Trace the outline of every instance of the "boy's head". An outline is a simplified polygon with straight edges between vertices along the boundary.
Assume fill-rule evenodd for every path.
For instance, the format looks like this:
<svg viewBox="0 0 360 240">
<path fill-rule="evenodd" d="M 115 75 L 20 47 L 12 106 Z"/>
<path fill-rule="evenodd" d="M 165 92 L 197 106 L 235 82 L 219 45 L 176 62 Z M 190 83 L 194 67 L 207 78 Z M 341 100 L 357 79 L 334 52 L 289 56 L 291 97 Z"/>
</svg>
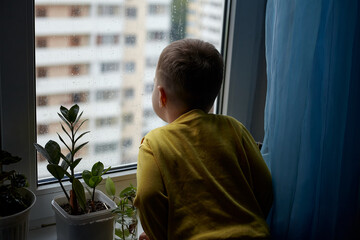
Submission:
<svg viewBox="0 0 360 240">
<path fill-rule="evenodd" d="M 156 74 L 157 80 L 166 88 L 168 99 L 179 102 L 189 110 L 194 109 L 201 109 L 207 112 L 210 110 L 222 84 L 223 74 L 223 60 L 221 55 L 212 44 L 200 40 L 192 39 L 182 39 L 174 42 L 167 46 L 162 52 L 159 58 Z"/>
</svg>

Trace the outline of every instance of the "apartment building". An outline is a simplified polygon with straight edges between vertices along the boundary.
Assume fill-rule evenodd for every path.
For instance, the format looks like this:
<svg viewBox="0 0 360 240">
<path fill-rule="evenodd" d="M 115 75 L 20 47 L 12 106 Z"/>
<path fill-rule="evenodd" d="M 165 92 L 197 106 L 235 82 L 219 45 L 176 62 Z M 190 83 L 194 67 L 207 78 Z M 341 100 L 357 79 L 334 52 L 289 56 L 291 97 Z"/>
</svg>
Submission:
<svg viewBox="0 0 360 240">
<path fill-rule="evenodd" d="M 78 169 L 89 168 L 94 162 L 101 161 L 113 167 L 136 163 L 139 144 L 143 136 L 152 129 L 165 124 L 152 110 L 151 96 L 156 65 L 160 52 L 170 41 L 169 34 L 171 29 L 172 15 L 172 0 L 98 0 L 35 0 L 35 16 L 36 74 L 38 143 L 43 145 L 49 140 L 58 140 L 57 134 L 62 132 L 58 115 L 60 104 L 69 107 L 76 102 L 84 112 L 83 119 L 89 119 L 81 129 L 91 132 L 83 139 L 91 142 L 78 154 L 86 160 L 81 162 Z M 209 22 L 208 18 L 213 17 L 198 13 L 202 8 L 197 1 L 189 1 L 187 5 L 189 9 L 187 18 L 189 37 L 200 37 L 220 46 L 222 17 Z M 47 178 L 46 161 L 39 157 L 38 172 L 39 178 Z M 215 8 L 222 15 L 222 0 L 206 2 L 207 6 Z M 214 27 L 220 27 L 214 37 L 210 34 Z M 211 27 L 203 28 L 209 23 Z M 213 24 L 215 20 L 220 23 Z"/>
</svg>

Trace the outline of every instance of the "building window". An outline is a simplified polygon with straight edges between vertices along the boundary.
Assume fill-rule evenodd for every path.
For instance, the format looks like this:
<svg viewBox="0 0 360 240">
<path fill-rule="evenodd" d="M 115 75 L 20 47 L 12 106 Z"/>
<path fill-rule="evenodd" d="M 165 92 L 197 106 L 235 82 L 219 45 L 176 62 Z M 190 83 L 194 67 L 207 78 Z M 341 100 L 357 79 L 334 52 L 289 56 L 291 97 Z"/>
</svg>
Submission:
<svg viewBox="0 0 360 240">
<path fill-rule="evenodd" d="M 114 72 L 119 71 L 119 63 L 117 62 L 109 62 L 107 63 L 102 63 L 101 66 L 101 72 L 104 73 Z"/>
<path fill-rule="evenodd" d="M 97 38 L 97 45 L 111 45 L 118 44 L 119 42 L 119 35 L 98 35 Z"/>
<path fill-rule="evenodd" d="M 125 11 L 127 19 L 128 18 L 136 18 L 137 14 L 137 8 L 133 7 L 127 7 Z"/>
<path fill-rule="evenodd" d="M 95 152 L 96 154 L 107 153 L 116 151 L 118 147 L 118 143 L 116 142 L 111 142 L 109 143 L 104 143 L 96 144 L 95 147 Z"/>
<path fill-rule="evenodd" d="M 130 99 L 134 97 L 134 89 L 132 88 L 127 88 L 123 90 L 124 98 L 126 99 Z"/>
<path fill-rule="evenodd" d="M 154 4 L 150 4 L 148 7 L 148 11 L 149 15 L 156 15 L 165 14 L 167 9 L 167 6 L 166 5 Z"/>
<path fill-rule="evenodd" d="M 120 14 L 120 7 L 115 5 L 102 5 L 98 6 L 98 15 L 101 16 L 119 16 Z"/>
<path fill-rule="evenodd" d="M 125 35 L 125 45 L 129 46 L 133 46 L 136 45 L 136 35 L 132 35 L 133 34 L 129 35 Z"/>
<path fill-rule="evenodd" d="M 39 78 L 43 78 L 47 77 L 47 68 L 43 67 L 38 67 L 37 70 L 37 77 Z"/>
<path fill-rule="evenodd" d="M 144 92 L 147 94 L 149 94 L 153 92 L 153 90 L 154 84 L 152 83 L 147 83 L 146 85 L 145 83 Z"/>
<path fill-rule="evenodd" d="M 116 90 L 103 90 L 101 91 L 97 91 L 96 94 L 96 100 L 109 100 L 116 99 L 118 96 L 118 91 Z"/>
<path fill-rule="evenodd" d="M 162 31 L 150 31 L 149 33 L 148 31 L 147 37 L 149 41 L 158 41 L 165 40 L 166 38 L 166 33 Z"/>
<path fill-rule="evenodd" d="M 130 148 L 132 146 L 132 142 L 133 142 L 131 138 L 126 138 L 122 140 L 122 147 L 126 148 Z"/>
<path fill-rule="evenodd" d="M 155 117 L 156 116 L 155 112 L 151 109 L 145 109 L 143 112 L 143 116 L 146 118 Z"/>
<path fill-rule="evenodd" d="M 39 124 L 37 127 L 37 134 L 39 135 L 43 135 L 48 133 L 48 128 L 50 127 L 46 124 Z"/>
<path fill-rule="evenodd" d="M 70 44 L 68 45 L 73 46 L 80 46 L 80 40 L 81 40 L 79 36 L 71 36 L 70 39 Z"/>
<path fill-rule="evenodd" d="M 75 103 L 80 103 L 87 102 L 88 94 L 88 93 L 83 92 L 79 92 L 77 93 L 73 93 L 72 96 L 72 102 Z"/>
<path fill-rule="evenodd" d="M 131 113 L 125 113 L 124 115 L 123 113 L 122 119 L 124 124 L 131 124 L 134 120 L 134 115 Z"/>
<path fill-rule="evenodd" d="M 35 16 L 38 17 L 46 17 L 47 15 L 47 8 L 43 6 L 36 6 L 35 11 Z"/>
<path fill-rule="evenodd" d="M 80 65 L 74 65 L 70 66 L 70 72 L 71 76 L 76 76 L 80 75 L 81 67 Z"/>
<path fill-rule="evenodd" d="M 37 99 L 37 106 L 46 106 L 48 103 L 48 96 L 38 96 Z"/>
<path fill-rule="evenodd" d="M 47 38 L 41 37 L 40 37 L 36 39 L 36 47 L 39 48 L 46 48 L 47 46 Z"/>
<path fill-rule="evenodd" d="M 129 61 L 131 62 L 125 62 L 124 65 L 124 71 L 127 73 L 133 73 L 135 70 L 135 62 Z"/>
<path fill-rule="evenodd" d="M 71 6 L 70 16 L 73 17 L 77 17 L 81 16 L 81 10 L 80 6 Z"/>
<path fill-rule="evenodd" d="M 114 126 L 118 124 L 118 118 L 114 117 L 108 117 L 106 118 L 100 118 L 96 119 L 96 122 L 95 120 L 96 127 L 100 128 L 101 127 L 105 127 Z"/>
</svg>

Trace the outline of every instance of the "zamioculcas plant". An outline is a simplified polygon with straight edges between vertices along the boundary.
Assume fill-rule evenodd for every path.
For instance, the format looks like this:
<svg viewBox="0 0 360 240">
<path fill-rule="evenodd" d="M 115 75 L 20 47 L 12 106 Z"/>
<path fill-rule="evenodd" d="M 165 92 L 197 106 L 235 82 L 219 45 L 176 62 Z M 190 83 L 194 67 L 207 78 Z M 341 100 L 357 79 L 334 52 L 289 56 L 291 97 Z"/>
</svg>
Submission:
<svg viewBox="0 0 360 240">
<path fill-rule="evenodd" d="M 58 115 L 63 122 L 64 123 L 60 125 L 70 142 L 68 144 L 58 132 L 58 136 L 60 140 L 65 146 L 68 151 L 67 155 L 61 154 L 61 149 L 58 143 L 52 140 L 48 141 L 44 147 L 36 143 L 34 145 L 37 150 L 48 162 L 47 169 L 58 181 L 71 207 L 71 214 L 75 215 L 86 211 L 86 201 L 84 188 L 80 181 L 75 176 L 75 169 L 82 159 L 75 157 L 79 150 L 85 146 L 88 142 L 78 144 L 78 141 L 86 134 L 90 132 L 88 131 L 78 135 L 78 131 L 87 119 L 80 121 L 83 112 L 79 114 L 79 106 L 76 104 L 69 109 L 61 106 Z M 68 177 L 72 185 L 69 196 L 64 187 L 62 182 L 65 176 Z M 99 173 L 98 169 L 93 172 Z"/>
<path fill-rule="evenodd" d="M 94 164 L 91 171 L 85 170 L 83 171 L 82 176 L 86 184 L 91 188 L 92 188 L 92 192 L 89 190 L 88 189 L 90 196 L 91 194 L 91 205 L 92 211 L 95 211 L 95 203 L 94 205 L 95 199 L 95 190 L 98 184 L 103 180 L 102 175 L 108 171 L 111 167 L 110 167 L 105 170 L 104 171 L 104 167 L 103 163 L 99 162 L 98 162 Z"/>
</svg>

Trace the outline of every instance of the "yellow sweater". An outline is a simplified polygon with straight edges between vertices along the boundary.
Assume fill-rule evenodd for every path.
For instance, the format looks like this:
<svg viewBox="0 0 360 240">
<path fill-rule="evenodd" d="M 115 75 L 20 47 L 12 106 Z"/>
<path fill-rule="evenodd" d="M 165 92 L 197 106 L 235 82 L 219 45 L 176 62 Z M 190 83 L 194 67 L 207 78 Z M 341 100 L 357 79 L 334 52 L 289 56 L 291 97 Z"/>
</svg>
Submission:
<svg viewBox="0 0 360 240">
<path fill-rule="evenodd" d="M 140 218 L 143 228 L 151 240 L 160 240 L 164 239 L 175 240 L 193 240 L 265 238 L 269 237 L 269 230 L 265 220 L 272 204 L 272 194 L 271 175 L 251 135 L 242 124 L 233 118 L 221 115 L 207 114 L 200 110 L 193 110 L 186 113 L 168 125 L 153 130 L 145 136 L 139 149 L 137 179 L 137 194 L 134 205 L 139 209 Z"/>
</svg>

